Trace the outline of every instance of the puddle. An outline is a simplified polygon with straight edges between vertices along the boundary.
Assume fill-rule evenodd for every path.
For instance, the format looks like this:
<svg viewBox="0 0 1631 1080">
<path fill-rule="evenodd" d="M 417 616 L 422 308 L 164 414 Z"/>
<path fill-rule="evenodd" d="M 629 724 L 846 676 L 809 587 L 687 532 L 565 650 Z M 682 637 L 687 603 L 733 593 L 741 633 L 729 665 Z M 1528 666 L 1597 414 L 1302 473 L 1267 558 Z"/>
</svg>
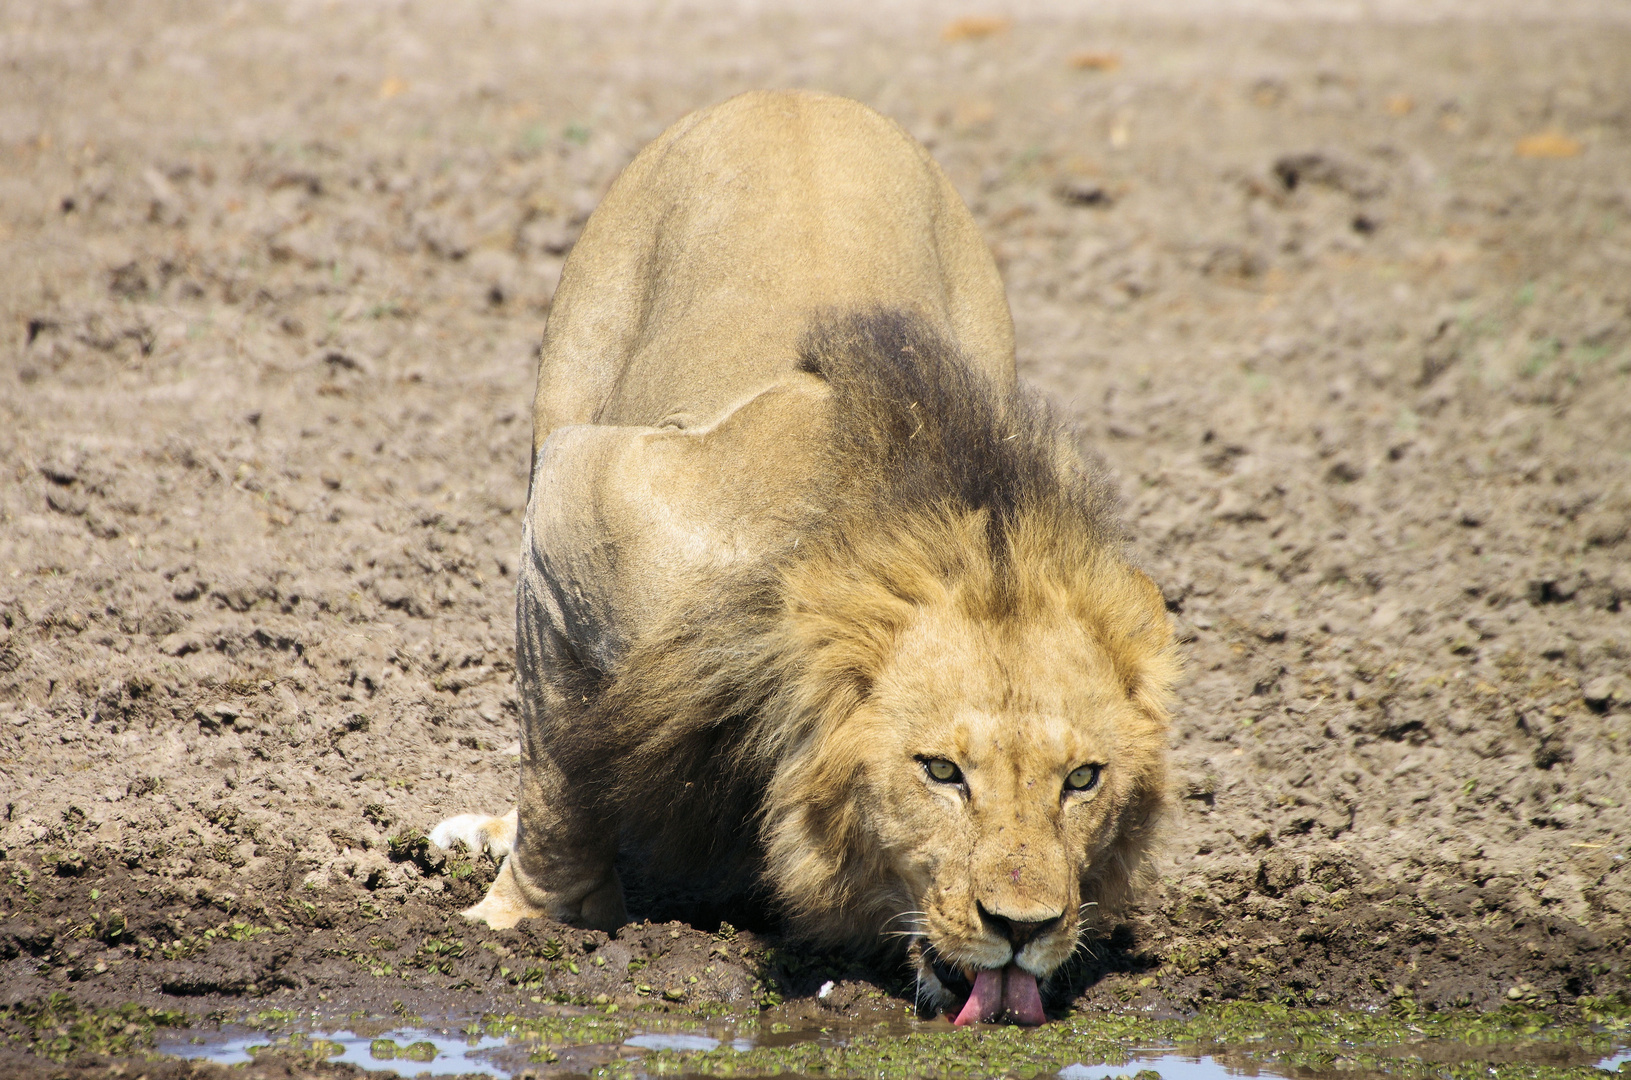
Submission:
<svg viewBox="0 0 1631 1080">
<path fill-rule="evenodd" d="M 507 1077 L 520 1070 L 482 1059 L 486 1055 L 512 1047 L 512 1039 L 403 1026 L 377 1035 L 359 1034 L 349 1031 L 278 1036 L 265 1032 L 236 1033 L 218 1032 L 214 1038 L 196 1033 L 186 1041 L 160 1039 L 157 1046 L 160 1053 L 230 1065 L 254 1061 L 254 1051 L 273 1046 L 307 1049 L 331 1062 L 341 1062 L 369 1069 L 393 1071 L 406 1077 L 476 1075 Z"/>
<path fill-rule="evenodd" d="M 1240 1076 L 1303 1077 L 1320 1071 L 1293 1067 L 1275 1067 L 1273 1063 L 1253 1061 L 1247 1066 L 1227 1064 L 1210 1055 L 1189 1055 L 1167 1051 L 1134 1051 L 1125 1064 L 1116 1066 L 1074 1063 L 1057 1071 L 1058 1080 L 1140 1080 L 1154 1080 L 1142 1075 L 1146 1069 L 1159 1073 L 1160 1080 L 1223 1080 Z M 1631 1073 L 1631 1054 L 1622 1053 L 1597 1061 L 1595 1068 L 1609 1074 L 1617 1073 L 1624 1064 L 1626 1075 Z M 1326 1075 L 1335 1075 L 1338 1070 L 1330 1070 Z M 1469 1058 L 1473 1048 L 1467 1047 Z"/>
<path fill-rule="evenodd" d="M 1125 1065 L 1113 1067 L 1104 1065 L 1089 1066 L 1079 1063 L 1069 1065 L 1059 1070 L 1057 1074 L 1060 1080 L 1111 1080 L 1118 1076 L 1133 1076 L 1145 1070 L 1153 1069 L 1160 1074 L 1161 1080 L 1221 1080 L 1225 1077 L 1243 1075 L 1243 1070 L 1231 1069 L 1209 1056 L 1188 1057 L 1169 1053 L 1159 1053 L 1146 1056 L 1137 1055 Z"/>
<path fill-rule="evenodd" d="M 358 1024 L 358 1030 L 295 1030 L 269 1031 L 234 1028 L 173 1032 L 159 1036 L 156 1049 L 166 1055 L 230 1065 L 249 1062 L 267 1049 L 276 1048 L 408 1077 L 480 1075 L 505 1078 L 540 1067 L 534 1056 L 547 1051 L 552 1062 L 559 1054 L 593 1064 L 620 1058 L 637 1060 L 648 1052 L 694 1054 L 720 1050 L 742 1053 L 756 1048 L 756 1040 L 726 1032 L 723 1037 L 687 1032 L 641 1030 L 627 1026 L 609 1025 L 598 1031 L 579 1020 L 568 1032 L 540 1030 L 527 1024 L 476 1024 L 439 1028 Z"/>
<path fill-rule="evenodd" d="M 851 1027 L 842 1023 L 820 1027 L 750 1026 L 751 1035 L 715 1025 L 713 1034 L 642 1029 L 640 1023 L 606 1023 L 588 1018 L 563 1019 L 569 1027 L 545 1031 L 526 1022 L 475 1024 L 463 1029 L 358 1024 L 362 1030 L 270 1032 L 235 1029 L 183 1032 L 161 1037 L 157 1049 L 164 1054 L 228 1064 L 249 1062 L 266 1047 L 278 1047 L 406 1077 L 476 1075 L 509 1078 L 549 1062 L 565 1073 L 603 1072 L 602 1066 L 615 1064 L 614 1075 L 633 1080 L 678 1072 L 751 1076 L 800 1073 L 798 1063 L 764 1057 L 779 1050 L 826 1048 L 857 1056 L 844 1064 L 866 1071 L 865 1054 L 893 1045 L 931 1051 L 899 1075 L 943 1073 L 939 1052 L 952 1051 L 954 1037 L 964 1054 L 982 1045 L 1025 1055 L 1037 1039 L 1036 1033 L 998 1027 L 970 1048 L 969 1035 L 898 1021 Z M 1282 1057 L 1268 1046 L 1209 1045 L 1188 1051 L 1164 1047 L 1110 1049 L 1066 1039 L 1046 1052 L 1055 1064 L 1080 1054 L 1079 1061 L 1028 1068 L 1021 1074 L 1045 1080 L 1223 1080 L 1240 1076 L 1305 1077 L 1352 1072 L 1353 1061 L 1339 1063 L 1335 1053 L 1319 1063 Z M 1382 1049 L 1361 1071 L 1415 1078 L 1451 1075 L 1468 1062 L 1496 1062 L 1487 1046 L 1437 1041 Z M 1553 1072 L 1561 1080 L 1595 1067 L 1601 1077 L 1631 1077 L 1631 1054 L 1624 1051 L 1623 1036 L 1609 1056 L 1554 1042 L 1552 1053 L 1533 1058 L 1522 1075 L 1537 1080 Z M 842 1075 L 850 1070 L 830 1062 L 809 1072 Z M 1000 1076 L 1004 1070 L 994 1057 L 982 1062 Z M 1489 1077 L 1504 1075 L 1490 1066 Z"/>
</svg>

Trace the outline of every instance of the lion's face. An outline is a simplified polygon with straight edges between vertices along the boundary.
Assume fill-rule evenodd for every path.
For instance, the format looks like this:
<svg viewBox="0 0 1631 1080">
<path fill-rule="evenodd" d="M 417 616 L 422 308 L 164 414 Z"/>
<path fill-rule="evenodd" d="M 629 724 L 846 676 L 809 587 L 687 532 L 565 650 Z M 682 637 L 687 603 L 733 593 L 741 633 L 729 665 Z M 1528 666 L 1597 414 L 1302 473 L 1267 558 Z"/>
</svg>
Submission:
<svg viewBox="0 0 1631 1080">
<path fill-rule="evenodd" d="M 837 620 L 811 619 L 828 672 L 865 672 L 865 682 L 845 693 L 844 718 L 793 754 L 772 790 L 771 857 L 782 895 L 818 936 L 853 939 L 865 924 L 912 943 L 925 1000 L 939 1008 L 954 1006 L 958 991 L 995 994 L 1005 1008 L 1017 977 L 1040 1019 L 1035 980 L 1052 974 L 1075 950 L 1084 924 L 1112 914 L 1123 900 L 1165 798 L 1165 698 L 1175 672 L 1170 629 L 1158 589 L 1124 563 L 1102 563 L 1075 573 L 1042 576 L 1025 596 L 996 610 L 978 597 L 989 589 L 892 582 L 892 593 L 856 590 L 848 600 L 868 600 L 873 632 L 861 639 L 837 633 Z"/>
<path fill-rule="evenodd" d="M 899 641 L 897 651 L 876 685 L 867 718 L 857 717 L 853 731 L 864 743 L 863 828 L 879 838 L 913 904 L 901 921 L 923 939 L 930 959 L 963 976 L 1013 963 L 1040 978 L 1050 974 L 1073 952 L 1079 936 L 1084 878 L 1103 877 L 1128 827 L 1141 827 L 1159 801 L 1161 730 L 1131 702 L 1109 659 L 1075 621 L 1002 628 L 975 624 L 953 609 L 923 611 Z"/>
</svg>

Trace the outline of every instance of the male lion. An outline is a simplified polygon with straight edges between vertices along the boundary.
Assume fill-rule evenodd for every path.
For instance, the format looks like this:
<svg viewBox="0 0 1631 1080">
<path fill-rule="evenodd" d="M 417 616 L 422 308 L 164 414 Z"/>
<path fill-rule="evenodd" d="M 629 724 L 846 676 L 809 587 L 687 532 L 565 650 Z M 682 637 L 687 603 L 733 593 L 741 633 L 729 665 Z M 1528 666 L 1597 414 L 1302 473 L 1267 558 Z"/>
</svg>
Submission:
<svg viewBox="0 0 1631 1080">
<path fill-rule="evenodd" d="M 1016 388 L 1011 323 L 1002 284 L 972 218 L 927 152 L 892 122 L 856 102 L 816 93 L 755 92 L 683 118 L 633 160 L 590 220 L 565 267 L 547 329 L 536 396 L 534 453 L 518 587 L 518 666 L 523 716 L 520 804 L 507 818 L 460 815 L 432 833 L 443 847 L 461 840 L 505 857 L 487 897 L 464 914 L 502 929 L 535 914 L 611 930 L 627 920 L 614 856 L 633 849 L 653 875 L 719 874 L 745 850 L 796 932 L 816 941 L 866 946 L 906 939 L 925 1006 L 947 1009 L 968 994 L 957 1020 L 1044 1020 L 1038 984 L 1073 953 L 1085 923 L 1123 900 L 1163 803 L 1166 705 L 1177 662 L 1160 591 L 1123 557 L 1111 491 L 1039 405 Z"/>
</svg>

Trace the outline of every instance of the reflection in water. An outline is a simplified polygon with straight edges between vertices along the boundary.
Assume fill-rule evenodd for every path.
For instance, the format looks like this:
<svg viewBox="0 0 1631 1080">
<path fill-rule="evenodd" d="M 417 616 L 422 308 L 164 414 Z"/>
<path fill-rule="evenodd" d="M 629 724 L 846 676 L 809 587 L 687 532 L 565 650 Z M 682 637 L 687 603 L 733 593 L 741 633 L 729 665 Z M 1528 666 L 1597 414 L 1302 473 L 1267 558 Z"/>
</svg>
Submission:
<svg viewBox="0 0 1631 1080">
<path fill-rule="evenodd" d="M 368 1069 L 393 1071 L 404 1076 L 453 1076 L 475 1074 L 497 1077 L 510 1077 L 512 1071 L 472 1056 L 508 1047 L 509 1040 L 487 1036 L 471 1036 L 428 1029 L 398 1028 L 379 1035 L 360 1035 L 347 1031 L 278 1038 L 265 1033 L 237 1034 L 217 1033 L 215 1040 L 205 1036 L 201 1042 L 175 1042 L 160 1038 L 159 1052 L 185 1058 L 200 1058 L 220 1064 L 240 1064 L 253 1060 L 252 1050 L 277 1045 L 304 1047 L 324 1054 L 328 1061 L 346 1063 Z"/>
<path fill-rule="evenodd" d="M 623 1042 L 624 1046 L 653 1050 L 661 1050 L 703 1052 L 716 1049 L 722 1044 L 721 1040 L 703 1035 L 660 1033 L 645 1033 L 628 1038 Z M 752 1049 L 754 1045 L 753 1040 L 738 1038 L 730 1043 L 731 1048 L 740 1052 Z"/>
<path fill-rule="evenodd" d="M 1171 1054 L 1146 1059 L 1140 1058 L 1118 1067 L 1090 1066 L 1080 1063 L 1070 1064 L 1057 1073 L 1062 1080 L 1111 1080 L 1118 1075 L 1124 1075 L 1150 1068 L 1156 1068 L 1161 1074 L 1163 1080 L 1214 1080 L 1218 1077 L 1227 1075 L 1226 1071 L 1211 1058 L 1184 1059 Z"/>
<path fill-rule="evenodd" d="M 1210 1056 L 1186 1056 L 1169 1053 L 1136 1054 L 1127 1064 L 1113 1067 L 1102 1065 L 1092 1066 L 1076 1063 L 1061 1069 L 1058 1074 L 1061 1080 L 1113 1080 L 1118 1076 L 1126 1077 L 1147 1070 L 1154 1070 L 1160 1074 L 1160 1080 L 1223 1080 L 1228 1077 L 1241 1075 L 1240 1070 L 1232 1070 Z M 1263 1069 L 1261 1074 L 1276 1075 L 1271 1070 Z"/>
</svg>

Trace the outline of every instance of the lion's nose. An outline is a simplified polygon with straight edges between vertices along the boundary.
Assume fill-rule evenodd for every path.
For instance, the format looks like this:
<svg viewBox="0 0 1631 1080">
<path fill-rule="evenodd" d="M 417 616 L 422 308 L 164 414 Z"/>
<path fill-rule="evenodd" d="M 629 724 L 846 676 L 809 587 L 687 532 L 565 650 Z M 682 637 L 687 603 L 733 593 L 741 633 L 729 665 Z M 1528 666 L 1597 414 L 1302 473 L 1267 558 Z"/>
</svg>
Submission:
<svg viewBox="0 0 1631 1080">
<path fill-rule="evenodd" d="M 987 928 L 1005 938 L 1016 951 L 1035 938 L 1054 929 L 1062 921 L 1062 913 L 1037 919 L 1021 919 L 991 912 L 977 901 L 977 909 L 981 919 Z"/>
</svg>

